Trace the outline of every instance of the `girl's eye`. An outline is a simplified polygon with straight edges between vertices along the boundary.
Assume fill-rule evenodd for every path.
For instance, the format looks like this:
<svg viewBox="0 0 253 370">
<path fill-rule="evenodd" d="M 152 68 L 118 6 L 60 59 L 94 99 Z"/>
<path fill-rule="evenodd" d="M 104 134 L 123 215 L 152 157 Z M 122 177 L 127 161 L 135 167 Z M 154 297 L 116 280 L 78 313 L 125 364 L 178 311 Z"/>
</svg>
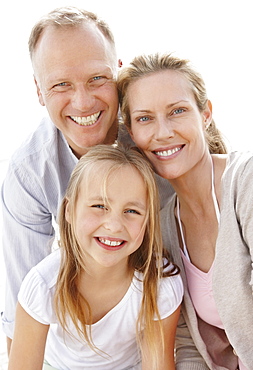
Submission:
<svg viewBox="0 0 253 370">
<path fill-rule="evenodd" d="M 104 205 L 100 204 L 96 204 L 91 206 L 93 208 L 106 209 Z"/>
<path fill-rule="evenodd" d="M 126 210 L 125 213 L 138 214 L 140 215 L 141 214 L 137 211 L 133 209 L 128 209 L 130 210 Z"/>
</svg>

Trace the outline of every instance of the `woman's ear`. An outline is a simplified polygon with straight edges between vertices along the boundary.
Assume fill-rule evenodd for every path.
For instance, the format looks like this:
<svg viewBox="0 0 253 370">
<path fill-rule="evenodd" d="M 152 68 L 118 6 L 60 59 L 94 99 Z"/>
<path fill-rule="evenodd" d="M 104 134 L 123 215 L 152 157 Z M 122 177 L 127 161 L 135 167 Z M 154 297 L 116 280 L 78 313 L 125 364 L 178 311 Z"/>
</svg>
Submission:
<svg viewBox="0 0 253 370">
<path fill-rule="evenodd" d="M 71 224 L 70 210 L 70 206 L 69 201 L 66 197 L 65 202 L 65 218 L 68 223 Z"/>
<path fill-rule="evenodd" d="M 203 113 L 204 119 L 204 123 L 205 129 L 207 129 L 211 123 L 212 121 L 212 104 L 210 100 L 208 100 L 206 106 L 206 107 Z"/>
</svg>

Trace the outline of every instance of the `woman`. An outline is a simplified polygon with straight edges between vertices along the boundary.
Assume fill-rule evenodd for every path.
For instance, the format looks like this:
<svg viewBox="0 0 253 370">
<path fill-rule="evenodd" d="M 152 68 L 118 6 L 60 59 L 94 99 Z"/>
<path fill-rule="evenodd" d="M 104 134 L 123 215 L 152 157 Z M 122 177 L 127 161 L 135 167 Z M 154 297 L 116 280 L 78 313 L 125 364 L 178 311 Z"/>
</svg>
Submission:
<svg viewBox="0 0 253 370">
<path fill-rule="evenodd" d="M 162 211 L 162 225 L 165 246 L 170 249 L 174 261 L 181 268 L 185 289 L 184 301 L 182 309 L 184 318 L 199 354 L 196 351 L 183 323 L 178 326 L 177 339 L 177 369 L 252 369 L 253 359 L 253 305 L 252 288 L 253 280 L 252 267 L 253 245 L 253 192 L 251 188 L 251 181 L 253 177 L 253 159 L 250 153 L 226 153 L 226 147 L 212 118 L 212 106 L 207 97 L 205 86 L 201 77 L 191 66 L 188 61 L 168 55 L 156 55 L 136 57 L 130 65 L 121 71 L 119 78 L 118 85 L 122 115 L 134 141 L 150 161 L 158 174 L 168 180 L 176 191 Z"/>
<path fill-rule="evenodd" d="M 59 218 L 60 234 L 60 248 L 42 261 L 28 273 L 21 287 L 15 325 L 15 331 L 10 355 L 9 370 L 42 369 L 44 358 L 46 362 L 43 369 L 76 370 L 93 369 L 142 370 L 174 370 L 174 340 L 183 292 L 183 287 L 178 268 L 170 262 L 168 252 L 164 250 L 158 217 L 159 207 L 158 194 L 151 165 L 135 150 L 101 145 L 95 147 L 80 159 L 71 177 L 63 202 Z"/>
</svg>

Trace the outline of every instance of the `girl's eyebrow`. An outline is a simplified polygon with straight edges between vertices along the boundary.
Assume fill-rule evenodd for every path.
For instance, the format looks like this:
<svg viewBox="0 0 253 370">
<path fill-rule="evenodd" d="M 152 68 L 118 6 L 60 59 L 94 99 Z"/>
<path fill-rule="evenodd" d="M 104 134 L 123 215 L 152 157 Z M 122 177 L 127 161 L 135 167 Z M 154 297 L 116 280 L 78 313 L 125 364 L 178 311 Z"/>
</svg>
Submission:
<svg viewBox="0 0 253 370">
<path fill-rule="evenodd" d="M 138 201 L 134 201 L 136 202 L 130 202 L 126 204 L 126 206 L 131 207 L 136 207 L 143 210 L 144 211 L 146 210 L 146 206 L 142 203 Z"/>
<path fill-rule="evenodd" d="M 146 204 L 145 206 L 142 202 L 136 201 L 131 201 L 125 204 L 126 207 L 136 207 L 144 211 L 146 210 Z M 106 199 L 100 195 L 96 196 L 91 196 L 93 197 L 89 198 L 89 201 L 96 202 L 104 202 L 105 200 L 108 201 L 109 205 L 111 203 L 111 199 L 110 198 L 106 198 Z"/>
</svg>

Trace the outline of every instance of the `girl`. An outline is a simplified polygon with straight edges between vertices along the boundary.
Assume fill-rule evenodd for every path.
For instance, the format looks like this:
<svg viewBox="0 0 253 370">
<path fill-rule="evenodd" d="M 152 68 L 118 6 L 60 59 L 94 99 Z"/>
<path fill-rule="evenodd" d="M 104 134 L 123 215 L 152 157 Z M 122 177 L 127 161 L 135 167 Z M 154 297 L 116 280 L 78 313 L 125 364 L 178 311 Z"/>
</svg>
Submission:
<svg viewBox="0 0 253 370">
<path fill-rule="evenodd" d="M 253 167 L 253 153 L 226 153 L 226 147 L 212 118 L 212 106 L 207 97 L 205 86 L 202 78 L 191 66 L 189 62 L 172 56 L 155 54 L 137 57 L 119 76 L 119 88 L 122 113 L 125 121 L 136 144 L 147 156 L 157 173 L 169 181 L 176 193 L 168 202 L 162 211 L 162 229 L 165 246 L 171 249 L 173 260 L 181 269 L 185 288 L 184 301 L 182 308 L 183 315 L 199 353 L 194 346 L 185 326 L 179 325 L 177 335 L 177 365 L 181 370 L 194 369 L 202 370 L 209 369 L 249 370 L 253 368 L 253 275 L 252 271 L 253 255 L 253 193 L 252 189 Z"/>
<path fill-rule="evenodd" d="M 174 369 L 174 339 L 183 291 L 178 268 L 170 263 L 168 255 L 163 249 L 158 220 L 159 208 L 158 196 L 155 181 L 149 164 L 136 150 L 102 145 L 89 150 L 80 160 L 72 174 L 59 216 L 60 238 L 60 248 L 45 259 L 28 273 L 20 289 L 16 318 L 15 332 L 10 355 L 9 369 L 33 370 L 42 369 L 44 356 L 47 364 L 43 369 L 127 369 Z"/>
</svg>

